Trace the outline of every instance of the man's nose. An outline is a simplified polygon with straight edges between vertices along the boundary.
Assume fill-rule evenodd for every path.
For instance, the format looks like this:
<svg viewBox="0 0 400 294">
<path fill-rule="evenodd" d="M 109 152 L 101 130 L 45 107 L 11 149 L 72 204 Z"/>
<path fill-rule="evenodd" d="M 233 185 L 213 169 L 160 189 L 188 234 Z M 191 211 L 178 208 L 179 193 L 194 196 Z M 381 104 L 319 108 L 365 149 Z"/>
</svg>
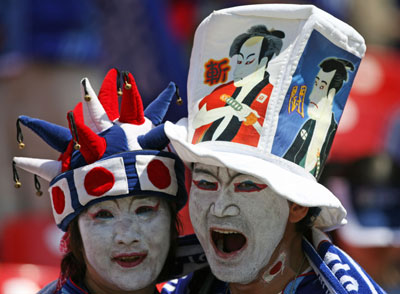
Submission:
<svg viewBox="0 0 400 294">
<path fill-rule="evenodd" d="M 115 243 L 120 244 L 129 245 L 133 243 L 136 243 L 140 241 L 140 236 L 138 224 L 132 219 L 126 218 L 121 220 L 115 225 L 114 232 L 114 236 Z"/>
<path fill-rule="evenodd" d="M 223 217 L 234 216 L 239 215 L 240 211 L 239 207 L 233 202 L 233 197 L 226 190 L 222 190 L 220 194 L 218 196 L 215 202 L 211 204 L 210 209 L 211 214 L 212 214 L 217 217 Z"/>
</svg>

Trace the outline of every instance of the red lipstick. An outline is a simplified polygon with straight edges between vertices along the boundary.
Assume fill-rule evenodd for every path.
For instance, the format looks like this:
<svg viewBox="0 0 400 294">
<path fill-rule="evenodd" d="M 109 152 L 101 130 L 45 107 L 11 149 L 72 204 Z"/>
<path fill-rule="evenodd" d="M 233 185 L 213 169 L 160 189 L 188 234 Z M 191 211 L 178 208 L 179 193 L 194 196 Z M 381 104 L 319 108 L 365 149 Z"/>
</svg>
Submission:
<svg viewBox="0 0 400 294">
<path fill-rule="evenodd" d="M 122 267 L 126 268 L 130 268 L 135 267 L 142 263 L 147 256 L 147 253 L 132 253 L 128 254 L 120 254 L 113 257 L 112 260 L 117 263 Z"/>
</svg>

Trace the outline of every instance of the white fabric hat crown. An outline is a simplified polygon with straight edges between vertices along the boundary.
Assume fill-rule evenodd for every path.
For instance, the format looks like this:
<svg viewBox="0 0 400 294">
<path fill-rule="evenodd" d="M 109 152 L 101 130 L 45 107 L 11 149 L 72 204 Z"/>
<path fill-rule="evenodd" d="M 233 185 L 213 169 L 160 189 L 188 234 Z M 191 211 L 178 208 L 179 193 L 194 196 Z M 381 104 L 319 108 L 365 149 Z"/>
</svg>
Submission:
<svg viewBox="0 0 400 294">
<path fill-rule="evenodd" d="M 167 122 L 165 131 L 179 156 L 186 162 L 197 162 L 226 167 L 258 177 L 279 194 L 289 200 L 308 207 L 318 206 L 323 209 L 315 224 L 326 231 L 345 223 L 346 212 L 336 197 L 316 180 L 320 175 L 327 157 L 357 70 L 366 49 L 364 40 L 353 28 L 323 11 L 311 5 L 269 4 L 235 7 L 214 12 L 199 25 L 195 35 L 190 64 L 188 84 L 188 119 L 183 119 L 176 125 Z"/>
</svg>

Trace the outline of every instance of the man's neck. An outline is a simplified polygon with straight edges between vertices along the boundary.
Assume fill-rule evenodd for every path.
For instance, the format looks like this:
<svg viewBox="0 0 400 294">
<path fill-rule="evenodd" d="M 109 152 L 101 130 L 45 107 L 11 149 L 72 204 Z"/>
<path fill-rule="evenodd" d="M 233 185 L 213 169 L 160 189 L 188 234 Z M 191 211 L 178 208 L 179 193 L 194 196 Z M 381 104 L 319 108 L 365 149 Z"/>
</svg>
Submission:
<svg viewBox="0 0 400 294">
<path fill-rule="evenodd" d="M 300 233 L 293 235 L 289 238 L 286 233 L 284 237 L 271 258 L 269 263 L 261 270 L 257 278 L 249 284 L 230 283 L 229 287 L 232 294 L 263 294 L 268 293 L 272 294 L 279 293 L 293 280 L 295 279 L 309 267 L 308 262 L 302 250 L 301 241 L 302 237 Z"/>
</svg>

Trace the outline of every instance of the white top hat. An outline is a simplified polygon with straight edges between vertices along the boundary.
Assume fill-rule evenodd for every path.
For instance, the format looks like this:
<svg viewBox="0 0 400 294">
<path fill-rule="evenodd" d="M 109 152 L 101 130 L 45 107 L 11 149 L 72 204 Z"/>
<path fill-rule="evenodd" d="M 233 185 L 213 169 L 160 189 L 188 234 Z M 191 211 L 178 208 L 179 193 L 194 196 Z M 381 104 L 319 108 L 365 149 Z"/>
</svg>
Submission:
<svg viewBox="0 0 400 294">
<path fill-rule="evenodd" d="M 327 189 L 317 182 L 327 157 L 357 70 L 366 49 L 364 40 L 353 28 L 323 11 L 311 5 L 264 4 L 237 7 L 215 11 L 200 24 L 195 34 L 190 64 L 188 84 L 188 117 L 175 124 L 169 123 L 165 124 L 165 131 L 177 153 L 185 162 L 196 162 L 225 167 L 260 178 L 279 194 L 289 200 L 308 207 L 318 206 L 322 209 L 315 225 L 323 230 L 331 230 L 345 223 L 346 212 L 338 199 Z"/>
</svg>

